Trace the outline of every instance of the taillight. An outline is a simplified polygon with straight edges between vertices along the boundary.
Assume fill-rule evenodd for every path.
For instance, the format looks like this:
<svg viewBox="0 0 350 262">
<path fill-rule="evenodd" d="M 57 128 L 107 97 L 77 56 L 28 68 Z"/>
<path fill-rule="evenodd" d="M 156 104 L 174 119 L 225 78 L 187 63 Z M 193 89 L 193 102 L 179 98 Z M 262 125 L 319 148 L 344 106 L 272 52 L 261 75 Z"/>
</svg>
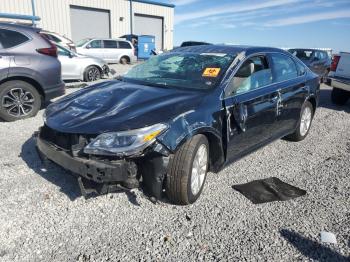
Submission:
<svg viewBox="0 0 350 262">
<path fill-rule="evenodd" d="M 51 46 L 47 48 L 42 48 L 36 49 L 37 52 L 42 54 L 54 57 L 57 57 L 57 47 L 50 42 L 45 35 L 39 33 L 44 40 Z"/>
<path fill-rule="evenodd" d="M 57 48 L 54 46 L 52 46 L 48 48 L 43 48 L 37 49 L 37 53 L 38 52 L 42 54 L 54 57 L 57 57 Z"/>
<path fill-rule="evenodd" d="M 340 57 L 339 55 L 335 55 L 332 60 L 332 62 L 330 67 L 330 71 L 331 71 L 335 72 L 337 68 L 340 58 Z"/>
</svg>

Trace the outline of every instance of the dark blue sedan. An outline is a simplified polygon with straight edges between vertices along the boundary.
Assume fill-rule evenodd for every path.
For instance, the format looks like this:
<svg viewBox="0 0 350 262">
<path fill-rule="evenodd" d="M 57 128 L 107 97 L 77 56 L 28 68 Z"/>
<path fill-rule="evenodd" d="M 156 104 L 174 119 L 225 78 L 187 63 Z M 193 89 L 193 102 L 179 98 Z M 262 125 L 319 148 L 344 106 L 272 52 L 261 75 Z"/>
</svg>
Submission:
<svg viewBox="0 0 350 262">
<path fill-rule="evenodd" d="M 78 175 L 79 182 L 88 180 L 105 185 L 120 185 L 124 188 L 131 188 L 141 186 L 150 194 L 158 198 L 164 192 L 174 204 L 189 204 L 195 202 L 202 192 L 208 171 L 217 172 L 227 164 L 273 141 L 284 137 L 293 141 L 301 141 L 307 136 L 317 106 L 320 86 L 318 76 L 312 72 L 297 58 L 285 51 L 274 48 L 208 45 L 181 48 L 152 58 L 132 69 L 119 80 L 105 82 L 86 88 L 67 96 L 52 104 L 46 109 L 45 124 L 40 130 L 37 140 L 37 147 L 42 155 Z"/>
</svg>

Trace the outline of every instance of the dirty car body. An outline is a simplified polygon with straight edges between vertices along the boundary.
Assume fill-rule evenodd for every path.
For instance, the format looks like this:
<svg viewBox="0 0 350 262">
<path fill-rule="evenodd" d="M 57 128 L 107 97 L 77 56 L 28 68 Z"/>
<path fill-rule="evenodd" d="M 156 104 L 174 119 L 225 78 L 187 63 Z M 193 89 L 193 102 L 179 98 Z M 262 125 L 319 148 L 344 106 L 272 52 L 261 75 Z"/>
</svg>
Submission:
<svg viewBox="0 0 350 262">
<path fill-rule="evenodd" d="M 301 122 L 301 111 L 305 103 L 311 104 L 314 113 L 318 103 L 319 83 L 317 76 L 296 58 L 282 50 L 272 48 L 210 45 L 180 48 L 175 51 L 152 58 L 147 62 L 134 68 L 120 80 L 108 81 L 94 85 L 67 96 L 49 106 L 46 111 L 45 124 L 40 130 L 37 141 L 38 150 L 48 158 L 74 173 L 99 183 L 121 183 L 128 188 L 134 185 L 135 180 L 141 181 L 145 189 L 152 195 L 159 198 L 170 178 L 168 174 L 181 173 L 181 164 L 175 168 L 174 162 L 181 158 L 178 153 L 186 146 L 187 150 L 198 136 L 207 141 L 209 154 L 206 170 L 217 172 L 227 164 L 277 139 L 295 133 Z M 186 204 L 194 202 L 198 197 L 191 193 L 191 200 L 172 202 Z M 290 71 L 285 70 L 284 66 L 291 67 Z"/>
</svg>

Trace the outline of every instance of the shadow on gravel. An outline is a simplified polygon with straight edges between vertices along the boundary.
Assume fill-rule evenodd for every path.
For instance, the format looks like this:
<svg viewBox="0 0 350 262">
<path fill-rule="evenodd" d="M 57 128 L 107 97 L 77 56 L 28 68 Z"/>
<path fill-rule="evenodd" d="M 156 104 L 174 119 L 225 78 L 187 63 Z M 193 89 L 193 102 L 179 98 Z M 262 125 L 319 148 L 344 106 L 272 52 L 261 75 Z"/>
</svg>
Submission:
<svg viewBox="0 0 350 262">
<path fill-rule="evenodd" d="M 349 113 L 350 113 L 350 99 L 347 104 L 343 106 L 339 106 L 332 103 L 331 99 L 331 95 L 332 89 L 327 89 L 321 88 L 320 92 L 319 107 L 322 107 L 338 111 L 343 111 Z"/>
<path fill-rule="evenodd" d="M 335 261 L 340 262 L 344 261 L 349 261 L 350 258 L 342 255 L 336 252 L 330 248 L 312 240 L 308 239 L 297 233 L 283 228 L 280 232 L 281 236 L 284 238 L 296 248 L 305 256 L 313 260 L 323 262 Z"/>
<path fill-rule="evenodd" d="M 70 200 L 73 201 L 77 198 L 82 196 L 78 181 L 76 177 L 60 167 L 54 163 L 50 161 L 48 163 L 44 164 L 40 158 L 36 149 L 35 140 L 33 136 L 22 145 L 20 156 L 25 162 L 29 168 L 33 170 L 39 175 L 51 183 L 52 183 L 59 187 L 61 192 L 67 195 Z M 138 203 L 136 194 L 132 192 L 124 192 L 113 192 L 116 193 L 125 193 L 130 203 L 137 206 L 141 205 Z M 95 198 L 101 195 L 95 194 L 86 198 L 86 199 Z"/>
</svg>

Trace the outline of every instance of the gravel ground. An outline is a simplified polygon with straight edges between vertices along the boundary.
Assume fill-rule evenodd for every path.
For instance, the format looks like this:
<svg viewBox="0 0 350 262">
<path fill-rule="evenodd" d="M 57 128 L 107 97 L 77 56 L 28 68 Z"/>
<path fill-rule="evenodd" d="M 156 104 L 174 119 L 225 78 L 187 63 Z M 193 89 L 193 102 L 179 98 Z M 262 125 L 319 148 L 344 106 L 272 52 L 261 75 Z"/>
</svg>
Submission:
<svg viewBox="0 0 350 262">
<path fill-rule="evenodd" d="M 321 104 L 316 114 L 310 134 L 303 142 L 295 143 L 280 140 L 229 166 L 218 174 L 209 174 L 204 191 L 199 201 L 190 206 L 175 206 L 163 201 L 155 205 L 145 198 L 137 189 L 135 195 L 122 193 L 105 195 L 85 200 L 80 194 L 76 179 L 54 164 L 50 164 L 46 169 L 42 165 L 35 150 L 32 134 L 42 123 L 42 109 L 37 117 L 13 123 L 0 123 L 1 144 L 0 155 L 0 261 L 7 261 L 155 261 L 186 261 L 209 260 L 252 261 L 348 261 L 350 254 L 350 131 L 349 104 L 344 107 L 334 107 L 330 101 L 330 89 L 323 85 Z M 277 177 L 288 183 L 307 190 L 307 195 L 290 201 L 254 205 L 238 192 L 232 189 L 232 185 L 272 176 Z M 337 238 L 338 244 L 323 244 L 320 240 L 320 231 L 333 232 Z"/>
</svg>

